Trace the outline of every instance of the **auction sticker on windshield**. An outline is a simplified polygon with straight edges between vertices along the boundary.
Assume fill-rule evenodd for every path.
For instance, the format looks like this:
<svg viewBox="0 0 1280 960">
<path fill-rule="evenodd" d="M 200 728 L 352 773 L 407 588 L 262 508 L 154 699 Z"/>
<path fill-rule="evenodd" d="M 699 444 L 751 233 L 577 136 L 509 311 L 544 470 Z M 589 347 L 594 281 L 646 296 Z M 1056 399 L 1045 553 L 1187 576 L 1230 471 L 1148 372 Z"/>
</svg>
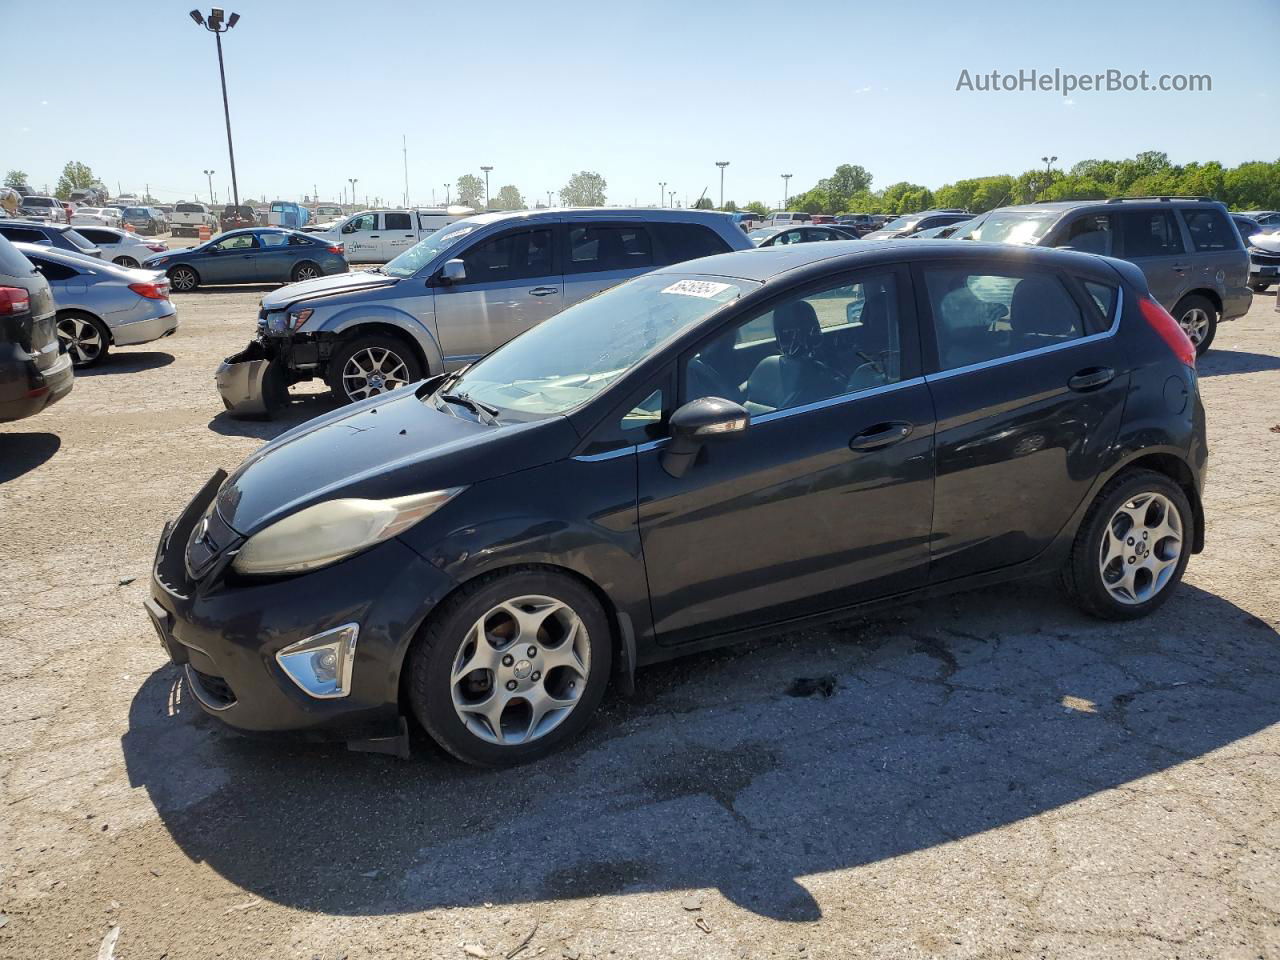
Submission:
<svg viewBox="0 0 1280 960">
<path fill-rule="evenodd" d="M 714 299 L 727 290 L 731 288 L 731 284 L 719 282 L 686 279 L 682 279 L 664 288 L 661 292 L 665 294 L 674 294 L 690 296 L 708 299 Z"/>
</svg>

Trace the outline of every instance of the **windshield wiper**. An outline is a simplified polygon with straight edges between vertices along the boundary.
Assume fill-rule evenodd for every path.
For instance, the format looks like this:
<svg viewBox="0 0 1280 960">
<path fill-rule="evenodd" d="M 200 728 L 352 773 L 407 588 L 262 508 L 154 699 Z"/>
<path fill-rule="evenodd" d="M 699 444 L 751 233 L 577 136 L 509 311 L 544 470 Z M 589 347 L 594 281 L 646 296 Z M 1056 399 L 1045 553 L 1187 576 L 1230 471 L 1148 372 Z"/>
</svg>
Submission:
<svg viewBox="0 0 1280 960">
<path fill-rule="evenodd" d="M 497 425 L 499 409 L 472 399 L 467 393 L 438 393 L 437 395 L 441 400 L 463 406 L 475 414 L 480 421 L 489 425 Z"/>
</svg>

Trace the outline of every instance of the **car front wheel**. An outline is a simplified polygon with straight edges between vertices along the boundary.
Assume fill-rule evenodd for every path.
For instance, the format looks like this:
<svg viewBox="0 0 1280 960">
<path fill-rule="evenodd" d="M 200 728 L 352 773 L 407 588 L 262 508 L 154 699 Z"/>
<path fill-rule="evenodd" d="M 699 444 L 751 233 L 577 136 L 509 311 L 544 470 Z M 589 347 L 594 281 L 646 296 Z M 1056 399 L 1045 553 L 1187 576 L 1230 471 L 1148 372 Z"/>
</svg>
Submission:
<svg viewBox="0 0 1280 960">
<path fill-rule="evenodd" d="M 329 363 L 327 378 L 330 388 L 341 402 L 349 403 L 383 394 L 423 378 L 422 364 L 417 356 L 403 339 L 378 333 L 353 338 L 335 352 Z"/>
<path fill-rule="evenodd" d="M 1069 595 L 1086 612 L 1105 619 L 1125 620 L 1143 617 L 1164 603 L 1182 577 L 1191 552 L 1194 519 L 1188 498 L 1182 489 L 1166 475 L 1145 469 L 1126 472 L 1111 480 L 1093 503 L 1080 527 L 1063 572 L 1063 583 Z"/>
<path fill-rule="evenodd" d="M 186 266 L 179 266 L 171 269 L 168 273 L 172 289 L 176 292 L 189 292 L 194 290 L 199 286 L 200 278 L 193 268 Z"/>
<path fill-rule="evenodd" d="M 410 652 L 410 701 L 415 715 L 434 740 L 460 760 L 481 766 L 509 766 L 533 760 L 555 751 L 584 728 L 603 697 L 611 668 L 612 640 L 606 614 L 591 590 L 570 576 L 538 568 L 520 568 L 476 579 L 452 597 L 428 620 Z"/>
</svg>

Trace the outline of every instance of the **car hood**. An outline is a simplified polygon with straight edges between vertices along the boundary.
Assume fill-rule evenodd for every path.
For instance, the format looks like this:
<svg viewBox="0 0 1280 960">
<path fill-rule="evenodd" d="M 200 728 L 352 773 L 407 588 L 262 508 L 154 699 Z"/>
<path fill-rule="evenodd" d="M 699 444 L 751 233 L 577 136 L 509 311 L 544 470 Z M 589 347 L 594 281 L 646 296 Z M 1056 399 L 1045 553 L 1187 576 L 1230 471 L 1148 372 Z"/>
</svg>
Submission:
<svg viewBox="0 0 1280 960">
<path fill-rule="evenodd" d="M 282 309 L 291 304 L 307 298 L 334 295 L 353 291 L 391 286 L 398 282 L 399 278 L 369 271 L 357 271 L 348 273 L 337 274 L 286 285 L 266 295 L 262 301 L 262 308 L 269 311 Z"/>
<path fill-rule="evenodd" d="M 1261 250 L 1274 253 L 1280 253 L 1280 233 L 1257 233 L 1245 239 L 1248 245 Z"/>
<path fill-rule="evenodd" d="M 879 240 L 892 239 L 901 236 L 900 231 L 877 230 L 864 235 L 861 239 L 868 240 Z"/>
<path fill-rule="evenodd" d="M 243 462 L 221 488 L 215 504 L 224 522 L 246 537 L 291 514 L 319 502 L 342 497 L 381 499 L 462 486 L 551 462 L 569 454 L 579 439 L 569 420 L 559 417 L 538 421 L 491 426 L 475 421 L 465 409 L 451 407 L 442 412 L 418 397 L 429 393 L 425 386 L 363 401 L 305 423 L 270 442 Z"/>
</svg>

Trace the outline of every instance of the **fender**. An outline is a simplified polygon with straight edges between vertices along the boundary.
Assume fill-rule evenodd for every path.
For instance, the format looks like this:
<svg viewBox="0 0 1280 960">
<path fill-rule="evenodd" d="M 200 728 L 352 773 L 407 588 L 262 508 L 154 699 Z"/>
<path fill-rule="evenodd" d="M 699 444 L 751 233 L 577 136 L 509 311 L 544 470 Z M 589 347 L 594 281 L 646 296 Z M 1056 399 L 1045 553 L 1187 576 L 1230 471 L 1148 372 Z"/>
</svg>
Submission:
<svg viewBox="0 0 1280 960">
<path fill-rule="evenodd" d="M 357 327 L 374 324 L 394 327 L 406 334 L 420 349 L 426 361 L 428 375 L 444 371 L 443 354 L 432 328 L 434 324 L 434 311 L 430 323 L 407 311 L 388 304 L 372 303 L 357 303 L 340 309 L 324 321 L 321 326 L 312 332 L 319 335 L 327 334 L 337 337 L 348 333 Z"/>
</svg>

